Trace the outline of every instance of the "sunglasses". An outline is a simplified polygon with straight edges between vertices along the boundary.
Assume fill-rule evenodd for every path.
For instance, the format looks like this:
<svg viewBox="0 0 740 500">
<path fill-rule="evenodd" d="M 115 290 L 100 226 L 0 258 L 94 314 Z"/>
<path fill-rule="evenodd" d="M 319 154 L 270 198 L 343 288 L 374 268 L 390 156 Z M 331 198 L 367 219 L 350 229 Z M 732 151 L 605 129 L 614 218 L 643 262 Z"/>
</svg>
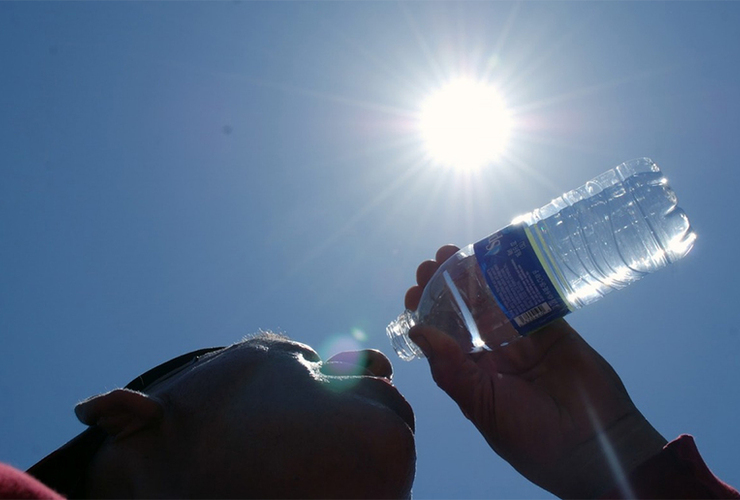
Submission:
<svg viewBox="0 0 740 500">
<path fill-rule="evenodd" d="M 163 381 L 172 377 L 189 366 L 195 364 L 200 357 L 208 353 L 223 349 L 223 347 L 213 347 L 196 350 L 179 356 L 161 364 L 151 369 L 137 377 L 124 387 L 127 389 L 141 392 Z"/>
</svg>

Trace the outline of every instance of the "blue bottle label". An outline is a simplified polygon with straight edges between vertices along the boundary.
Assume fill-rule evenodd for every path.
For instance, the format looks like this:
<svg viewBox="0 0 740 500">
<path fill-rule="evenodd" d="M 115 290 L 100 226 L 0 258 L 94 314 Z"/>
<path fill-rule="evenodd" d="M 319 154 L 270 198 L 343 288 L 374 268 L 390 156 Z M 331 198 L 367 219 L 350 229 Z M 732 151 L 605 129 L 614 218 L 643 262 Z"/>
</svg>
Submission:
<svg viewBox="0 0 740 500">
<path fill-rule="evenodd" d="M 543 266 L 530 240 L 532 236 L 524 223 L 509 226 L 474 244 L 474 253 L 492 293 L 501 309 L 520 335 L 525 335 L 556 319 L 566 315 L 570 310 Z"/>
</svg>

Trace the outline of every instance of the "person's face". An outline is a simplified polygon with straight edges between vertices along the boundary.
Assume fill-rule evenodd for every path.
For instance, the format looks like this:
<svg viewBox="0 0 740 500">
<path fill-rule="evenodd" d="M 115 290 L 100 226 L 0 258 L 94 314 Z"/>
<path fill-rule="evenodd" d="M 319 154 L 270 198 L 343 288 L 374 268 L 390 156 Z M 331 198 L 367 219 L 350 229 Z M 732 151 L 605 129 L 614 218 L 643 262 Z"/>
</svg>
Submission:
<svg viewBox="0 0 740 500">
<path fill-rule="evenodd" d="M 215 497 L 410 497 L 415 461 L 413 431 L 414 417 L 410 407 L 390 383 L 392 368 L 387 358 L 377 351 L 338 354 L 325 362 L 307 345 L 277 338 L 245 342 L 203 357 L 194 366 L 151 392 L 169 403 L 164 415 L 172 414 L 171 434 L 178 440 L 178 467 L 189 495 Z"/>
</svg>

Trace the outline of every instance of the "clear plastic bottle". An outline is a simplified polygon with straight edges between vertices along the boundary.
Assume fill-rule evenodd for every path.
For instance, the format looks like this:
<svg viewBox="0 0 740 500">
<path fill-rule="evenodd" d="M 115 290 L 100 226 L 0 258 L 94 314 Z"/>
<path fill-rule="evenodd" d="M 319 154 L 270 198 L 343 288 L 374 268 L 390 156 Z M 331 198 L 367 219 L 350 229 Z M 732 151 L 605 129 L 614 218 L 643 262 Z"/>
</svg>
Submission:
<svg viewBox="0 0 740 500">
<path fill-rule="evenodd" d="M 468 245 L 442 264 L 426 287 L 416 311 L 406 311 L 386 328 L 395 352 L 404 360 L 424 357 L 423 353 L 407 336 L 409 329 L 416 324 L 432 325 L 454 336 L 467 352 L 479 352 L 505 345 L 571 312 L 597 300 L 613 290 L 621 289 L 648 274 L 683 257 L 690 251 L 696 238 L 685 212 L 677 206 L 677 198 L 657 165 L 647 157 L 623 163 L 574 190 L 563 195 L 541 208 L 516 218 L 511 224 L 477 243 Z"/>
</svg>

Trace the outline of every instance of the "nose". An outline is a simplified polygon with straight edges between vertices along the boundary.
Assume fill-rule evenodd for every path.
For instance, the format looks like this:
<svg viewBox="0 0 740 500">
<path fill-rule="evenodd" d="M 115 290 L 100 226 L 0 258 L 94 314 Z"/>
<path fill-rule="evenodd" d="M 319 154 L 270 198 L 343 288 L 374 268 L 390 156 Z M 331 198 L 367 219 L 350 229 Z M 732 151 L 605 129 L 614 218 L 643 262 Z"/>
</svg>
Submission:
<svg viewBox="0 0 740 500">
<path fill-rule="evenodd" d="M 324 362 L 322 368 L 322 372 L 332 375 L 366 375 L 384 378 L 390 380 L 392 379 L 393 369 L 390 361 L 382 352 L 372 349 L 366 349 L 366 350 L 342 352 L 331 357 Z"/>
</svg>

